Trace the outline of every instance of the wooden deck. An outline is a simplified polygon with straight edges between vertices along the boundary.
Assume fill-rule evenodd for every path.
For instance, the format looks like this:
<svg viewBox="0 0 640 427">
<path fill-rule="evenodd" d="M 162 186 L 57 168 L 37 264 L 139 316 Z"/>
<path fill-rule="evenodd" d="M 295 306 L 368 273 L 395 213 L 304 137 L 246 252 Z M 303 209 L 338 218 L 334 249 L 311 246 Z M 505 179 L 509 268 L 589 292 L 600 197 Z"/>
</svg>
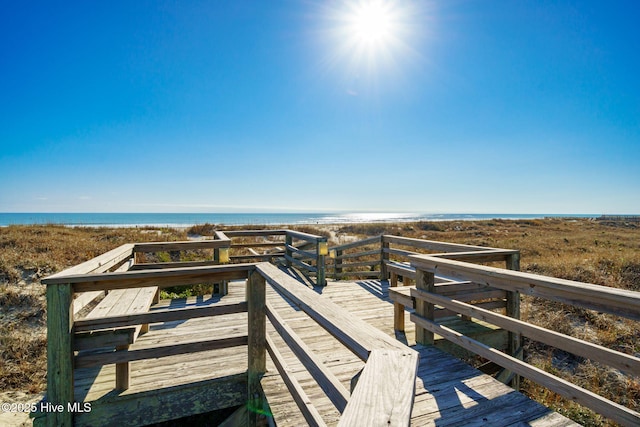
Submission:
<svg viewBox="0 0 640 427">
<path fill-rule="evenodd" d="M 238 386 L 237 378 L 247 373 L 247 346 L 231 348 L 131 362 L 131 387 L 123 392 L 114 391 L 115 367 L 110 365 L 97 369 L 76 369 L 74 373 L 76 381 L 75 398 L 77 402 L 92 402 L 92 412 L 75 415 L 76 425 L 141 425 L 148 421 L 149 410 L 170 410 L 172 405 L 189 405 L 194 395 L 204 396 L 214 388 L 226 387 L 225 392 L 241 399 L 246 390 Z M 573 423 L 488 376 L 481 373 L 435 347 L 415 346 L 413 324 L 406 313 L 406 336 L 398 337 L 421 353 L 411 425 L 421 426 L 426 425 L 514 425 L 565 426 Z M 299 309 L 267 286 L 267 300 L 348 390 L 352 378 L 364 367 L 364 363 Z M 326 298 L 393 337 L 393 305 L 388 296 L 387 283 L 373 280 L 351 282 L 330 282 L 327 287 L 317 288 L 318 298 Z M 132 350 L 147 348 L 158 344 L 200 340 L 213 337 L 222 338 L 247 334 L 247 313 L 149 325 L 151 330 L 131 346 Z M 300 426 L 306 423 L 271 361 L 267 358 L 267 373 L 261 382 L 276 426 Z M 288 366 L 328 425 L 337 425 L 340 414 L 268 322 L 266 331 L 282 351 Z M 228 295 L 223 297 L 160 301 L 152 310 L 167 308 L 240 302 L 245 300 L 244 282 L 230 282 Z M 137 419 L 119 420 L 117 406 L 125 401 L 141 401 L 140 396 L 155 396 L 153 406 L 141 408 Z M 217 409 L 212 393 L 207 410 Z M 194 413 L 203 412 L 203 408 L 193 408 Z"/>
</svg>

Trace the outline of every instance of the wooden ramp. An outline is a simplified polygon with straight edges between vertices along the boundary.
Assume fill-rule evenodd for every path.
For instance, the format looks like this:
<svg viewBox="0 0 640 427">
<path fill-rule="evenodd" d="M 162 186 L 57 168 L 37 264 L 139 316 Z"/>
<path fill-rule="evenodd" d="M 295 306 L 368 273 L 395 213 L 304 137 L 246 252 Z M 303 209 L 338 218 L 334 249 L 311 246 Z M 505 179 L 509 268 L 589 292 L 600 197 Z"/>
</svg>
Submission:
<svg viewBox="0 0 640 427">
<path fill-rule="evenodd" d="M 114 364 L 94 369 L 75 369 L 75 397 L 77 402 L 92 402 L 92 412 L 75 416 L 75 425 L 143 425 L 161 418 L 163 413 L 201 413 L 217 409 L 230 401 L 241 405 L 246 403 L 247 346 L 230 348 L 131 362 L 131 387 L 125 391 L 114 391 L 115 371 Z M 472 368 L 450 355 L 434 347 L 414 346 L 413 325 L 406 316 L 407 334 L 401 338 L 421 355 L 411 425 L 541 425 L 572 425 L 570 421 Z M 353 377 L 366 365 L 293 303 L 267 285 L 267 301 L 345 387 L 349 391 Z M 387 282 L 369 281 L 331 282 L 327 287 L 315 288 L 318 298 L 327 299 L 393 337 L 393 303 L 389 300 Z M 141 349 L 163 343 L 200 340 L 214 336 L 220 338 L 247 334 L 247 313 L 221 316 L 152 324 L 148 333 L 142 336 L 130 348 Z M 262 385 L 273 421 L 278 426 L 300 426 L 306 423 L 270 358 L 267 358 L 267 372 L 262 381 Z M 268 322 L 267 332 L 284 356 L 290 371 L 299 382 L 327 425 L 337 425 L 340 413 Z M 241 302 L 245 300 L 245 283 L 240 281 L 229 283 L 229 294 L 223 297 L 192 298 L 188 300 L 162 301 L 151 310 Z"/>
</svg>

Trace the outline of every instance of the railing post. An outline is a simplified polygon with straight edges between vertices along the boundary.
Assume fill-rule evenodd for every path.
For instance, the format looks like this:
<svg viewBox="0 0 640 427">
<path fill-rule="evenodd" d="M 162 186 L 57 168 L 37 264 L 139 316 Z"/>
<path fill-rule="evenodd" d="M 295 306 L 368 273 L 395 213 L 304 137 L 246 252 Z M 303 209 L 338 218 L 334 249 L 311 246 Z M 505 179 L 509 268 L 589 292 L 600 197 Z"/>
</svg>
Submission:
<svg viewBox="0 0 640 427">
<path fill-rule="evenodd" d="M 342 259 L 338 259 L 343 255 L 343 250 L 335 250 L 336 256 L 334 260 L 335 264 L 334 265 L 334 279 L 338 281 L 343 270 L 342 269 Z M 337 266 L 340 265 L 340 267 Z"/>
<path fill-rule="evenodd" d="M 326 286 L 326 274 L 325 263 L 326 253 L 328 249 L 327 244 L 327 238 L 316 239 L 316 266 L 317 272 L 316 276 L 317 286 Z"/>
<path fill-rule="evenodd" d="M 520 360 L 523 360 L 522 341 L 522 335 L 514 332 L 508 332 L 508 346 L 507 348 L 508 354 Z M 506 294 L 507 299 L 506 312 L 507 315 L 513 318 L 520 319 L 520 293 L 517 291 L 507 291 Z M 515 253 L 510 255 L 506 259 L 506 268 L 510 270 L 520 271 L 520 253 Z M 511 386 L 516 390 L 520 390 L 520 376 L 515 374 L 511 382 Z"/>
<path fill-rule="evenodd" d="M 416 267 L 416 288 L 433 294 L 435 291 L 435 273 L 424 271 Z M 434 304 L 425 301 L 421 299 L 416 299 L 416 306 L 415 310 L 416 314 L 433 322 L 434 320 Z M 427 330 L 416 324 L 415 331 L 416 343 L 424 345 L 434 345 L 434 336 L 433 332 Z"/>
<path fill-rule="evenodd" d="M 72 335 L 73 319 L 73 290 L 71 284 L 47 285 L 47 402 L 54 406 L 62 405 L 62 411 L 53 411 L 46 414 L 47 426 L 73 426 L 73 415 L 68 406 L 74 402 L 73 353 L 73 339 Z"/>
<path fill-rule="evenodd" d="M 287 230 L 287 233 L 285 237 L 285 263 L 286 267 L 290 268 L 292 264 L 290 260 L 291 259 L 293 254 L 290 248 L 291 247 L 293 243 L 293 239 Z"/>
<path fill-rule="evenodd" d="M 247 295 L 248 325 L 248 387 L 247 410 L 249 419 L 248 425 L 253 426 L 258 425 L 261 416 L 263 403 L 262 392 L 260 381 L 266 370 L 266 292 L 265 279 L 261 274 L 254 270 L 249 273 Z"/>
<path fill-rule="evenodd" d="M 380 276 L 380 280 L 388 280 L 388 273 L 386 263 L 389 259 L 389 253 L 385 252 L 385 249 L 389 250 L 389 242 L 386 240 L 384 235 L 381 235 L 381 266 L 380 268 L 381 272 Z"/>
</svg>

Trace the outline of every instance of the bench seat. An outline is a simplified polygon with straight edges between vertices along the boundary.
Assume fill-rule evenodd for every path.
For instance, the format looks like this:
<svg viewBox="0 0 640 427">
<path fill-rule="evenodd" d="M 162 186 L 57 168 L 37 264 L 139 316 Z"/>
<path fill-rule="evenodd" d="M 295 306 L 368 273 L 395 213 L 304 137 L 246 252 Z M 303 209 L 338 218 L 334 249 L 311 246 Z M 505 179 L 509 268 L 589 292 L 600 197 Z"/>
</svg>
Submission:
<svg viewBox="0 0 640 427">
<path fill-rule="evenodd" d="M 83 319 L 98 319 L 131 314 L 138 314 L 148 312 L 158 291 L 158 287 L 150 287 L 127 289 L 119 289 L 110 291 Z M 78 351 L 105 350 L 113 349 L 120 350 L 127 350 L 136 340 L 139 335 L 148 331 L 148 324 L 115 328 L 111 327 L 101 327 L 98 323 L 92 331 L 78 332 L 74 335 L 74 350 Z M 124 363 L 116 364 L 116 389 L 125 391 L 129 386 L 129 363 Z"/>
</svg>

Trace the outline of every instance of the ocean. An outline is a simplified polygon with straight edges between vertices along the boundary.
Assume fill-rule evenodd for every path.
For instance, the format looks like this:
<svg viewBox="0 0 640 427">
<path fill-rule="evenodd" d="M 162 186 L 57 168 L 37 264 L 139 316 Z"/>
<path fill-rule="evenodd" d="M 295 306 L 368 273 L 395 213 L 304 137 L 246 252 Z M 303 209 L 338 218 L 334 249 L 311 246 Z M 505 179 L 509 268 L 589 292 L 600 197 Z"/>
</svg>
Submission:
<svg viewBox="0 0 640 427">
<path fill-rule="evenodd" d="M 591 218 L 599 215 L 581 214 L 469 214 L 465 213 L 431 214 L 401 213 L 0 213 L 0 226 L 5 226 L 21 224 L 31 225 L 36 224 L 54 224 L 70 226 L 103 227 L 130 227 L 143 226 L 186 227 L 196 224 L 211 223 L 221 225 L 284 225 L 307 224 L 333 224 L 383 222 L 404 222 L 427 221 L 506 219 L 534 219 L 550 217 L 576 217 Z"/>
</svg>

